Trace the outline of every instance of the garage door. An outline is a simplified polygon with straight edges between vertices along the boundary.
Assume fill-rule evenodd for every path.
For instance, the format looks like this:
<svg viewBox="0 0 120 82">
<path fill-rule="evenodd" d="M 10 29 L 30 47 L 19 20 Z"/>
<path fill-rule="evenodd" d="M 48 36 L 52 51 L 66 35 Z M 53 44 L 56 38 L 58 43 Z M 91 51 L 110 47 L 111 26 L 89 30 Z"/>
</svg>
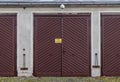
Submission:
<svg viewBox="0 0 120 82">
<path fill-rule="evenodd" d="M 102 26 L 101 24 L 102 28 L 102 32 L 101 30 L 102 38 L 101 38 L 102 40 L 102 49 L 101 47 L 102 51 L 102 75 L 111 76 L 119 76 L 120 74 L 120 15 L 102 15 L 101 17 L 102 21 L 101 19 Z"/>
<path fill-rule="evenodd" d="M 0 15 L 0 76 L 16 76 L 16 15 Z"/>
<path fill-rule="evenodd" d="M 89 76 L 90 74 L 90 15 L 88 14 L 83 14 L 79 15 L 34 15 L 34 56 L 34 76 Z"/>
<path fill-rule="evenodd" d="M 34 20 L 35 26 L 34 35 L 35 33 L 34 38 L 34 75 L 37 76 L 60 76 L 61 74 L 61 50 L 62 46 L 61 44 L 57 44 L 54 42 L 55 38 L 61 38 L 61 17 L 57 16 L 45 16 L 35 15 Z"/>
<path fill-rule="evenodd" d="M 63 19 L 62 23 L 63 33 L 62 35 L 63 35 L 62 39 L 63 37 L 63 51 L 64 53 L 62 55 L 62 75 L 65 76 L 89 76 L 90 70 L 90 15 L 86 14 L 88 15 L 83 15 L 69 16 L 71 15 L 67 16 L 63 16 L 62 21 Z"/>
</svg>

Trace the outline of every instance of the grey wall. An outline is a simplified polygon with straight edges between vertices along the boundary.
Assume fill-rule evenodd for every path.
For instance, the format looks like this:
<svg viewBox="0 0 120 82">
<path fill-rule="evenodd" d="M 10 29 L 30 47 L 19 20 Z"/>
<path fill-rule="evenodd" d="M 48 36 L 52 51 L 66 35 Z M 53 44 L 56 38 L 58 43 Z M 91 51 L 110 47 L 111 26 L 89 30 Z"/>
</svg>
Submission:
<svg viewBox="0 0 120 82">
<path fill-rule="evenodd" d="M 92 67 L 95 63 L 95 53 L 98 53 L 99 59 L 98 63 L 100 67 L 101 65 L 101 47 L 100 45 L 101 41 L 100 36 L 101 38 L 100 27 L 100 13 L 120 13 L 120 8 L 115 7 L 113 8 L 92 8 L 84 8 L 80 7 L 82 8 L 66 8 L 62 10 L 59 8 L 25 8 L 27 9 L 19 8 L 0 8 L 0 13 L 17 13 L 17 66 L 18 76 L 32 76 L 33 70 L 33 27 L 33 13 L 43 13 L 41 14 L 48 13 L 79 13 L 91 13 L 91 72 L 91 76 L 100 76 L 101 74 L 101 68 L 94 68 Z M 26 67 L 28 67 L 28 70 L 20 70 L 21 67 L 23 67 L 23 56 L 24 52 L 26 55 Z M 27 50 L 23 51 L 23 49 L 24 48 Z"/>
</svg>

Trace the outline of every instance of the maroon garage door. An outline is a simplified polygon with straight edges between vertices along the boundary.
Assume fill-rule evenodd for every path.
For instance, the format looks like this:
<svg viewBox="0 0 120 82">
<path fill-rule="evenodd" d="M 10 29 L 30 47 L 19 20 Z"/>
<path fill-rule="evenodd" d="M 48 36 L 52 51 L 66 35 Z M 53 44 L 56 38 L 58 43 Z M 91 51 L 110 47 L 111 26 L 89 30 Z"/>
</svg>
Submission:
<svg viewBox="0 0 120 82">
<path fill-rule="evenodd" d="M 37 76 L 89 76 L 90 74 L 90 14 L 82 14 L 80 15 L 35 15 L 34 18 L 34 27 L 35 25 L 34 34 L 34 75 Z"/>
<path fill-rule="evenodd" d="M 16 76 L 16 15 L 0 15 L 0 76 Z"/>
<path fill-rule="evenodd" d="M 101 17 L 102 21 L 101 19 L 102 32 L 101 30 L 102 38 L 102 75 L 111 76 L 120 76 L 120 15 L 102 15 Z"/>
</svg>

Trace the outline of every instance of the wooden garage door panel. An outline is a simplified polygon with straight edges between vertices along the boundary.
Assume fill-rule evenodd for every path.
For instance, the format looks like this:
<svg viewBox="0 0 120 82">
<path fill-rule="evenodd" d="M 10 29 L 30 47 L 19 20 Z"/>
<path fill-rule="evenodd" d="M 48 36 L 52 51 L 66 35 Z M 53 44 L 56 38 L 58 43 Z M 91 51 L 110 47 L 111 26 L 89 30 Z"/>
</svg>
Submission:
<svg viewBox="0 0 120 82">
<path fill-rule="evenodd" d="M 16 15 L 0 15 L 0 76 L 16 76 Z"/>
<path fill-rule="evenodd" d="M 65 76 L 89 76 L 90 74 L 90 15 L 88 14 L 84 15 L 68 16 L 65 16 L 62 18 L 63 22 L 62 21 L 63 25 L 62 25 L 63 27 L 63 48 L 62 65 L 62 75 Z"/>
<path fill-rule="evenodd" d="M 117 76 L 120 75 L 120 15 L 101 15 L 101 20 L 102 18 L 101 22 L 102 23 L 101 26 L 102 30 L 101 32 L 102 36 L 101 40 L 102 38 L 102 75 L 115 76 L 113 75 Z"/>
<path fill-rule="evenodd" d="M 34 21 L 35 25 L 34 32 L 34 76 L 90 76 L 90 14 L 83 14 L 79 15 L 34 15 Z M 62 38 L 63 42 L 60 44 L 55 44 L 54 39 L 56 38 Z"/>
<path fill-rule="evenodd" d="M 61 17 L 57 16 L 52 16 L 46 15 L 48 16 L 40 15 L 35 15 L 34 18 L 35 27 L 34 40 L 34 75 L 37 76 L 60 76 L 61 74 L 61 44 L 56 44 L 55 42 L 55 38 L 61 38 Z"/>
</svg>

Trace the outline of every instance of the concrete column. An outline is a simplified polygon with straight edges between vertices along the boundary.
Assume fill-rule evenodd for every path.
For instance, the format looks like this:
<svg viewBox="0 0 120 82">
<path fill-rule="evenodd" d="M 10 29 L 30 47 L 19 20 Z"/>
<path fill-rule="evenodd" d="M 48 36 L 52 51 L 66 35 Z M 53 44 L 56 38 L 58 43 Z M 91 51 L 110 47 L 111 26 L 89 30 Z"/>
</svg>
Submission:
<svg viewBox="0 0 120 82">
<path fill-rule="evenodd" d="M 32 76 L 33 68 L 33 51 L 32 46 L 33 48 L 32 44 L 33 45 L 32 41 L 33 37 L 32 35 L 33 33 L 32 34 L 33 29 L 32 26 L 33 20 L 30 18 L 32 18 L 31 16 L 31 12 L 26 9 L 22 9 L 22 7 L 17 17 L 17 66 L 18 76 Z M 23 56 L 24 53 L 24 58 Z"/>
<path fill-rule="evenodd" d="M 101 31 L 100 27 L 101 29 L 100 24 L 100 15 L 99 10 L 94 10 L 91 16 L 91 76 L 96 77 L 96 76 L 100 76 L 101 74 Z M 98 63 L 98 66 L 95 65 Z M 97 57 L 96 55 L 97 53 Z"/>
</svg>

